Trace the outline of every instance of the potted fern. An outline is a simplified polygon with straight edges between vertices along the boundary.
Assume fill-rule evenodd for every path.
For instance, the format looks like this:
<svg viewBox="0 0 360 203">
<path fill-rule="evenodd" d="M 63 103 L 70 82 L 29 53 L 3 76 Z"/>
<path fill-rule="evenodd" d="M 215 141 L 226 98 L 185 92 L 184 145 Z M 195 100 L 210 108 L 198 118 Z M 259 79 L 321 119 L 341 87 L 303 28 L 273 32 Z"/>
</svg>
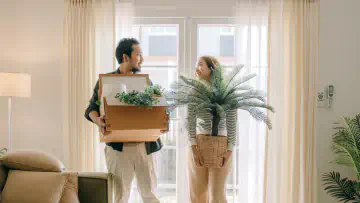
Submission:
<svg viewBox="0 0 360 203">
<path fill-rule="evenodd" d="M 353 118 L 343 117 L 345 126 L 335 127 L 336 132 L 333 136 L 332 141 L 332 149 L 335 154 L 335 163 L 346 166 L 351 168 L 355 171 L 357 178 L 356 180 L 351 180 L 347 178 L 341 178 L 340 173 L 334 171 L 323 175 L 322 179 L 324 183 L 323 183 L 328 194 L 337 199 L 341 202 L 348 203 L 356 203 L 360 202 L 360 113 Z"/>
<path fill-rule="evenodd" d="M 262 109 L 274 112 L 274 108 L 266 104 L 265 95 L 262 91 L 257 90 L 244 84 L 256 76 L 255 74 L 239 77 L 239 73 L 244 69 L 242 65 L 234 67 L 233 71 L 225 77 L 223 68 L 220 64 L 216 64 L 216 69 L 212 69 L 212 72 L 210 82 L 200 79 L 195 79 L 184 75 L 180 76 L 179 81 L 172 84 L 171 89 L 167 94 L 168 102 L 173 108 L 186 105 L 197 105 L 196 112 L 197 113 L 204 111 L 210 112 L 212 116 L 212 129 L 211 136 L 218 136 L 220 120 L 225 118 L 226 112 L 239 109 L 249 112 L 252 117 L 267 124 L 268 128 L 271 129 L 271 122 L 266 113 Z M 202 154 L 203 157 L 206 154 Z"/>
</svg>

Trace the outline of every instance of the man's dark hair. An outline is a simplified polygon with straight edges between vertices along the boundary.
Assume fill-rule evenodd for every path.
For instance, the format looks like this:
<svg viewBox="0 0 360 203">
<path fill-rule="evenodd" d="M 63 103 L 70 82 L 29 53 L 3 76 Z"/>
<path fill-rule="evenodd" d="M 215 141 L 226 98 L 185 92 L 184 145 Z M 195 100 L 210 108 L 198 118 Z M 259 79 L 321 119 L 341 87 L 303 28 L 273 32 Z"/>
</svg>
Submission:
<svg viewBox="0 0 360 203">
<path fill-rule="evenodd" d="M 139 44 L 139 41 L 134 38 L 122 38 L 117 46 L 116 51 L 116 58 L 119 64 L 121 64 L 123 61 L 123 54 L 125 54 L 131 58 L 131 54 L 133 50 L 132 46 L 135 45 Z"/>
</svg>

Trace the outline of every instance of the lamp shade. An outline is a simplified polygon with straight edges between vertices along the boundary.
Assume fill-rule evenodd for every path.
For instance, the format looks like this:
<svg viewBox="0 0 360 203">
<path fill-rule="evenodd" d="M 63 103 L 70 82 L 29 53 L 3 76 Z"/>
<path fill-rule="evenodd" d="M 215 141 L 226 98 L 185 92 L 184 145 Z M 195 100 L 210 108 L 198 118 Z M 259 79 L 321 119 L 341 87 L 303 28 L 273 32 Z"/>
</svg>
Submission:
<svg viewBox="0 0 360 203">
<path fill-rule="evenodd" d="M 13 97 L 22 97 L 26 98 L 30 97 L 31 93 L 31 77 L 29 74 L 15 73 L 0 73 L 0 96 Z"/>
</svg>

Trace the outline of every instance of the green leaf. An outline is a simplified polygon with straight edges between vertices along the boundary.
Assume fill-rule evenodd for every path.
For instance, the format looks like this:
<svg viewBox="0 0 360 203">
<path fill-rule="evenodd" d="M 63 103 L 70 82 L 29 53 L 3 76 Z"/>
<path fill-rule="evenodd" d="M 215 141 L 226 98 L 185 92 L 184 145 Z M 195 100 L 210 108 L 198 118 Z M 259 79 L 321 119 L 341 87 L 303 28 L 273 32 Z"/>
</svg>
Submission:
<svg viewBox="0 0 360 203">
<path fill-rule="evenodd" d="M 237 91 L 239 87 L 245 83 L 246 82 L 250 80 L 255 77 L 256 77 L 256 74 L 249 74 L 251 75 L 247 75 L 243 77 L 238 80 L 233 81 L 231 85 L 225 90 L 224 99 L 226 99 L 226 98 L 229 94 L 233 94 L 232 93 Z"/>
<path fill-rule="evenodd" d="M 345 203 L 350 202 L 354 203 L 358 201 L 356 201 L 359 197 L 359 195 L 356 189 L 357 187 L 357 182 L 355 181 L 349 180 L 346 178 L 342 178 L 340 177 L 340 173 L 336 172 L 332 172 L 323 175 L 322 180 L 324 183 L 325 189 L 327 193 L 333 197 L 335 197 L 337 200 Z"/>
<path fill-rule="evenodd" d="M 265 113 L 257 108 L 246 106 L 242 107 L 239 108 L 243 110 L 244 110 L 250 113 L 250 114 L 255 120 L 260 121 L 266 124 L 269 129 L 272 129 L 272 125 L 271 121 Z"/>
<path fill-rule="evenodd" d="M 159 96 L 163 95 L 163 90 L 160 85 L 155 85 L 153 86 L 148 86 L 146 87 L 144 92 L 141 92 L 134 90 L 128 93 L 123 92 L 121 93 L 117 93 L 115 97 L 119 99 L 120 101 L 128 104 L 132 104 L 138 106 L 145 106 L 150 108 L 151 109 L 153 105 L 159 103 L 160 101 L 159 99 L 155 97 L 155 95 Z"/>
<path fill-rule="evenodd" d="M 232 82 L 241 71 L 242 70 L 243 70 L 244 65 L 239 65 L 235 66 L 228 76 L 227 80 L 227 84 L 225 89 L 227 89 Z"/>
<path fill-rule="evenodd" d="M 333 144 L 332 148 L 335 154 L 335 161 L 337 164 L 344 165 L 351 168 L 359 175 L 360 169 L 360 152 L 358 138 L 360 135 L 360 131 L 357 129 L 358 125 L 357 118 L 353 119 L 346 117 L 343 118 L 345 127 L 340 127 L 336 128 L 337 132 L 333 136 Z"/>
</svg>

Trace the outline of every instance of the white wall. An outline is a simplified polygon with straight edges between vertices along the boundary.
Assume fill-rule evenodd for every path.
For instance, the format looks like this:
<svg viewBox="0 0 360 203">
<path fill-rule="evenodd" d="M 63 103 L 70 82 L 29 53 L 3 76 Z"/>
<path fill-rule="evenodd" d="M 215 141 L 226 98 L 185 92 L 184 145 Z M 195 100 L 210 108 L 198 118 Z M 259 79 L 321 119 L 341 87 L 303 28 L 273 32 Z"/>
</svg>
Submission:
<svg viewBox="0 0 360 203">
<path fill-rule="evenodd" d="M 345 176 L 355 174 L 351 171 L 346 169 L 329 163 L 334 157 L 330 149 L 331 143 L 333 122 L 339 121 L 338 116 L 353 116 L 360 112 L 360 98 L 359 87 L 360 65 L 360 24 L 357 22 L 360 18 L 360 0 L 321 0 L 321 6 L 320 23 L 321 27 L 320 42 L 320 88 L 323 89 L 329 84 L 335 85 L 335 99 L 332 110 L 324 109 L 319 109 L 317 123 L 317 150 L 319 178 L 324 173 L 335 170 L 340 172 Z M 338 202 L 323 192 L 323 187 L 319 183 L 318 194 L 319 203 L 333 203 Z"/>
<path fill-rule="evenodd" d="M 23 72 L 31 74 L 32 78 L 32 94 L 30 99 L 23 99 L 17 98 L 13 99 L 13 149 L 36 149 L 51 153 L 63 160 L 62 115 L 62 65 L 61 50 L 63 31 L 63 10 L 64 6 L 62 0 L 6 0 L 1 2 L 0 11 L 0 25 L 1 29 L 0 46 L 0 72 Z M 7 147 L 7 98 L 0 97 L 0 148 Z"/>
<path fill-rule="evenodd" d="M 180 17 L 189 16 L 193 17 L 216 16 L 230 16 L 233 14 L 236 0 L 224 0 L 220 1 L 216 0 L 135 0 L 135 12 L 136 16 L 145 17 Z M 154 16 L 154 10 L 156 10 L 156 16 Z"/>
</svg>

